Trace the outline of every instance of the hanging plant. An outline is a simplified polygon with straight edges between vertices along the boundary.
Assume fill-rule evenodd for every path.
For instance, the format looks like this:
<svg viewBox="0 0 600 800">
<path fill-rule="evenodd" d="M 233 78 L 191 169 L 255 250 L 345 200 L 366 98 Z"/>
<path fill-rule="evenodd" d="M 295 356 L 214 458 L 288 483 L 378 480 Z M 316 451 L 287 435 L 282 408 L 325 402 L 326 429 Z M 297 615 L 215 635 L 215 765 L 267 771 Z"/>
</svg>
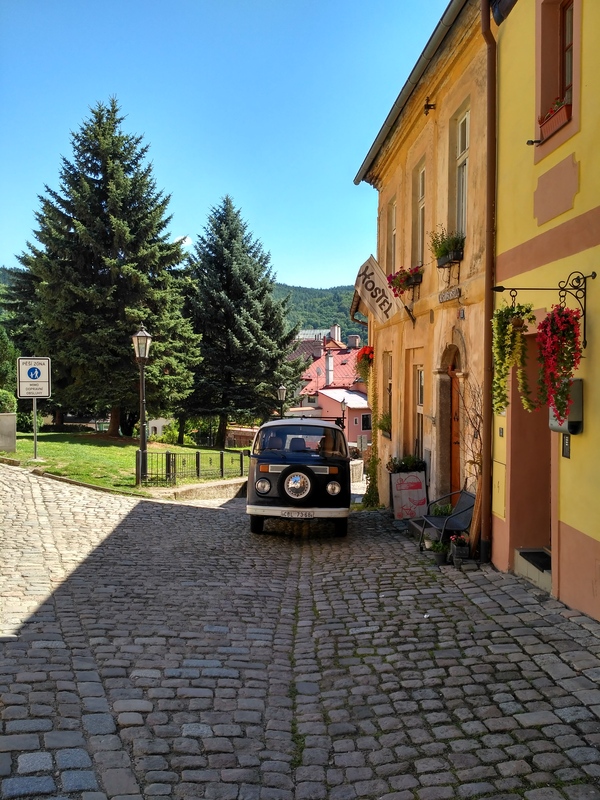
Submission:
<svg viewBox="0 0 600 800">
<path fill-rule="evenodd" d="M 539 325 L 536 340 L 539 351 L 538 360 L 540 364 L 539 397 L 541 402 L 549 405 L 554 412 L 559 423 L 563 423 L 567 416 L 572 400 L 570 395 L 573 376 L 579 365 L 582 353 L 580 330 L 581 310 L 555 305 Z"/>
<path fill-rule="evenodd" d="M 371 346 L 364 346 L 358 351 L 356 361 L 356 369 L 362 381 L 366 385 L 368 385 L 372 365 L 374 357 L 374 348 Z"/>
<path fill-rule="evenodd" d="M 409 288 L 422 282 L 422 278 L 424 270 L 424 266 L 415 266 L 408 269 L 401 267 L 398 271 L 387 276 L 388 284 L 396 298 L 400 296 Z"/>
<path fill-rule="evenodd" d="M 504 305 L 494 311 L 492 322 L 494 372 L 492 384 L 492 401 L 494 413 L 502 413 L 508 405 L 508 380 L 511 368 L 515 366 L 517 370 L 517 380 L 523 406 L 527 410 L 532 411 L 539 405 L 531 400 L 526 372 L 526 357 L 527 351 L 525 335 L 528 329 L 527 324 L 535 323 L 535 316 L 532 312 L 533 304 L 516 304 L 512 306 Z"/>
</svg>

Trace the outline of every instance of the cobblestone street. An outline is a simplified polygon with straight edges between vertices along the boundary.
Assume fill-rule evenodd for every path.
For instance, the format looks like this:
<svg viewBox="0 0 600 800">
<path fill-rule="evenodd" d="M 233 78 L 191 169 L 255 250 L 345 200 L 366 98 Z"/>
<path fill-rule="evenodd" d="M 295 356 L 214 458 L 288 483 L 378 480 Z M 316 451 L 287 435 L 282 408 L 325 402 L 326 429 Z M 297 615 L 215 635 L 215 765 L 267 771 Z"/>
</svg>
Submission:
<svg viewBox="0 0 600 800">
<path fill-rule="evenodd" d="M 488 567 L 468 572 L 434 565 L 433 557 L 392 526 L 391 516 L 377 512 L 352 514 L 347 539 L 336 538 L 326 522 L 292 533 L 284 522 L 268 523 L 264 536 L 252 535 L 239 500 L 214 507 L 121 497 L 44 478 L 0 464 L 1 523 L 0 536 L 0 798 L 80 798 L 84 800 L 155 798 L 213 798 L 217 800 L 434 800 L 489 797 L 498 800 L 600 800 L 600 623 L 566 608 L 526 582 Z"/>
</svg>

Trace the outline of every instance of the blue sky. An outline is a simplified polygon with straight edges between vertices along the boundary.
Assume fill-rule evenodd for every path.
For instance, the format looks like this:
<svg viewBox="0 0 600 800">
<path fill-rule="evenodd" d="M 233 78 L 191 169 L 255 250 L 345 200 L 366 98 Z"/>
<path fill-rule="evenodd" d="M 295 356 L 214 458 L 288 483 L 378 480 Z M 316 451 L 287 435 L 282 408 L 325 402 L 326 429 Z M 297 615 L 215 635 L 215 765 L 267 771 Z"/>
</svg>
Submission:
<svg viewBox="0 0 600 800">
<path fill-rule="evenodd" d="M 71 136 L 89 116 L 89 108 L 116 95 L 125 116 L 124 130 L 145 137 L 158 188 L 171 195 L 171 236 L 195 239 L 204 229 L 210 209 L 229 193 L 253 233 L 270 253 L 277 281 L 291 285 L 322 288 L 353 283 L 359 267 L 376 248 L 376 191 L 365 183 L 355 187 L 353 180 L 394 101 L 448 4 L 445 0 L 119 0 L 0 0 L 0 263 L 12 267 L 32 236 L 44 186 L 59 190 L 60 157 L 72 157 Z"/>
</svg>

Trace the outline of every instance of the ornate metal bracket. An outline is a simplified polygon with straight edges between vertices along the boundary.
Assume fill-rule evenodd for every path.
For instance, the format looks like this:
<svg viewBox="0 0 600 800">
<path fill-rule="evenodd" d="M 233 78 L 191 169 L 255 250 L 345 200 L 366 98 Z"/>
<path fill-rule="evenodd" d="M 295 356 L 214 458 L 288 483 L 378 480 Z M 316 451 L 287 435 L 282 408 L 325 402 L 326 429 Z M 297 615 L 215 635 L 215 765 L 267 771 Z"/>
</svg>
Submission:
<svg viewBox="0 0 600 800">
<path fill-rule="evenodd" d="M 402 304 L 413 324 L 413 328 L 416 324 L 416 319 L 412 311 L 411 307 L 410 307 L 404 303 L 404 302 L 400 297 L 400 301 Z"/>
<path fill-rule="evenodd" d="M 596 272 L 586 275 L 579 271 L 574 271 L 569 274 L 566 280 L 559 282 L 557 287 L 510 287 L 498 286 L 492 287 L 492 291 L 500 293 L 506 291 L 510 293 L 512 306 L 515 307 L 518 292 L 535 291 L 551 291 L 558 292 L 560 305 L 564 307 L 566 304 L 567 296 L 571 296 L 578 304 L 581 311 L 582 327 L 582 347 L 586 348 L 587 343 L 586 334 L 586 300 L 587 282 L 588 278 L 595 279 L 597 276 Z"/>
</svg>

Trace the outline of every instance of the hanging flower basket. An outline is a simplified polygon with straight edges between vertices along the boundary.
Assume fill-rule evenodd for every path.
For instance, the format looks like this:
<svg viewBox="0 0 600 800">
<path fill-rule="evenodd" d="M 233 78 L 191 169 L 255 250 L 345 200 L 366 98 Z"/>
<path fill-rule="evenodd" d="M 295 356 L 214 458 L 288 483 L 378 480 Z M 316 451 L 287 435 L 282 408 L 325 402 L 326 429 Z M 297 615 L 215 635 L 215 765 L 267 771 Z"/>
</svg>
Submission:
<svg viewBox="0 0 600 800">
<path fill-rule="evenodd" d="M 539 406 L 531 400 L 529 390 L 526 372 L 526 344 L 525 335 L 528 329 L 527 324 L 535 323 L 535 316 L 532 312 L 532 304 L 516 304 L 512 306 L 504 305 L 494 311 L 492 322 L 494 372 L 492 384 L 492 401 L 494 413 L 502 413 L 508 405 L 508 380 L 511 369 L 514 365 L 517 369 L 517 379 L 523 406 L 526 410 L 532 410 Z"/>
<path fill-rule="evenodd" d="M 571 402 L 571 386 L 574 374 L 580 363 L 582 353 L 580 327 L 581 311 L 556 304 L 538 326 L 536 341 L 539 351 L 538 360 L 540 365 L 539 388 L 539 402 L 548 404 L 555 414 L 559 424 L 563 423 L 568 415 Z"/>
<path fill-rule="evenodd" d="M 424 269 L 423 266 L 417 266 L 407 269 L 401 267 L 397 272 L 390 274 L 387 278 L 389 286 L 396 297 L 402 296 L 407 289 L 422 282 Z"/>
<path fill-rule="evenodd" d="M 356 367 L 357 371 L 363 383 L 368 384 L 370 373 L 374 358 L 374 348 L 371 346 L 364 346 L 357 352 Z"/>
</svg>

